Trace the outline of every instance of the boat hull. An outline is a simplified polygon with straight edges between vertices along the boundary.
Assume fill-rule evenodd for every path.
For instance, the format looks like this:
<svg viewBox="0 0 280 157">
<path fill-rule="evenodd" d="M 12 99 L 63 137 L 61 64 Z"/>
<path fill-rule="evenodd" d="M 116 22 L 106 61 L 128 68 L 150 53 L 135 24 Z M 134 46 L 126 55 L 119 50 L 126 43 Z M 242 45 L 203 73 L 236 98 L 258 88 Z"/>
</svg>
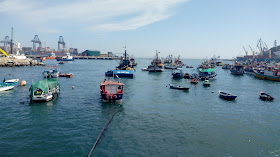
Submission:
<svg viewBox="0 0 280 157">
<path fill-rule="evenodd" d="M 112 76 L 117 75 L 119 77 L 129 77 L 133 78 L 134 76 L 134 70 L 113 70 Z M 108 76 L 110 75 L 105 75 Z"/>
<path fill-rule="evenodd" d="M 151 72 L 163 72 L 164 70 L 164 68 L 155 68 L 151 67 L 153 68 L 148 68 L 148 71 Z"/>
<path fill-rule="evenodd" d="M 121 103 L 122 102 L 123 94 L 116 94 L 108 96 L 107 94 L 101 93 L 101 97 L 103 102 L 116 102 Z"/>
<path fill-rule="evenodd" d="M 7 86 L 3 87 L 0 87 L 0 91 L 5 91 L 13 89 L 15 86 Z"/>
<path fill-rule="evenodd" d="M 189 90 L 189 88 L 187 87 L 178 86 L 172 85 L 170 83 L 170 87 L 171 89 L 184 90 Z"/>
<path fill-rule="evenodd" d="M 237 96 L 230 94 L 219 91 L 219 94 L 220 98 L 227 100 L 231 101 L 229 100 L 235 100 Z"/>
<path fill-rule="evenodd" d="M 255 71 L 254 72 L 255 76 L 258 78 L 266 80 L 276 81 L 280 81 L 280 76 L 270 76 L 261 74 Z"/>
<path fill-rule="evenodd" d="M 53 99 L 53 94 L 49 94 L 46 96 L 33 96 L 32 101 L 37 102 L 47 102 Z"/>
</svg>

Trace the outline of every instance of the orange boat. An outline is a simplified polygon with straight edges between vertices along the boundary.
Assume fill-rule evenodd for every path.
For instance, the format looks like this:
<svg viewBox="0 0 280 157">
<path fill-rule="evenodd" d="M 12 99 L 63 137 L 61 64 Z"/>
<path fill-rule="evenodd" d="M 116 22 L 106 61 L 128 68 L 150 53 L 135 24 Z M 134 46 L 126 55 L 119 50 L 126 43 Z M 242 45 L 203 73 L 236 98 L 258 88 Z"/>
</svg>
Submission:
<svg viewBox="0 0 280 157">
<path fill-rule="evenodd" d="M 54 54 L 52 51 L 51 56 L 46 57 L 46 59 L 56 59 L 55 52 Z"/>
<path fill-rule="evenodd" d="M 50 56 L 48 57 L 45 58 L 47 59 L 56 59 L 56 57 Z"/>
<path fill-rule="evenodd" d="M 68 73 L 70 74 L 66 74 L 67 79 L 68 78 L 72 78 L 73 77 L 73 73 Z"/>
</svg>

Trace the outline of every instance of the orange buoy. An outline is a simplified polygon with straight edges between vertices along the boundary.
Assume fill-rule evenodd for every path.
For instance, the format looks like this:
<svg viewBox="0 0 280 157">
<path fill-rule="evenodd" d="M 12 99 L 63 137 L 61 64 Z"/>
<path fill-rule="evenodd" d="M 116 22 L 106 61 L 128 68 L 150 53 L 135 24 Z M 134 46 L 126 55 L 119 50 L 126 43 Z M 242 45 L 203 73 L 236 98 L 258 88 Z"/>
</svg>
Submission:
<svg viewBox="0 0 280 157">
<path fill-rule="evenodd" d="M 24 80 L 22 80 L 20 84 L 22 86 L 26 86 L 26 81 Z"/>
</svg>

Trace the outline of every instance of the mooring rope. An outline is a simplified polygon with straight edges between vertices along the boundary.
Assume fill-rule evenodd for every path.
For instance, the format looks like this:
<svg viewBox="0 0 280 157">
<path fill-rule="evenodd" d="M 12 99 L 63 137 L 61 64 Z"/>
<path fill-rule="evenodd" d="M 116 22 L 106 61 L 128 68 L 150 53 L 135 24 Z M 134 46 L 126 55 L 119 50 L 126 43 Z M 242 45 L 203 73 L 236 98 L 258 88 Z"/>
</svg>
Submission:
<svg viewBox="0 0 280 157">
<path fill-rule="evenodd" d="M 118 108 L 111 118 L 110 119 L 110 120 L 106 122 L 101 131 L 92 148 L 88 156 L 89 157 L 90 157 L 97 145 L 104 134 L 108 127 L 112 121 L 114 117 L 119 111 L 119 109 L 120 109 L 122 105 L 120 104 Z"/>
</svg>

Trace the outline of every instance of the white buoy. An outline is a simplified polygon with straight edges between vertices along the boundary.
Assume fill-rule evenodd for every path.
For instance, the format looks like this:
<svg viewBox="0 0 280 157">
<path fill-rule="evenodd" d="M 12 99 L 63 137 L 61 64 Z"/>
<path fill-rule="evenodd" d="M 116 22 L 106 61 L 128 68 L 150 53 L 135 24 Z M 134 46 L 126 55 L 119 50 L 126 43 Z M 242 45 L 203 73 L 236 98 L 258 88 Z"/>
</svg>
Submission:
<svg viewBox="0 0 280 157">
<path fill-rule="evenodd" d="M 20 84 L 22 86 L 26 86 L 26 81 L 24 80 L 22 80 Z"/>
<path fill-rule="evenodd" d="M 72 86 L 72 90 L 73 89 L 76 87 Z"/>
</svg>

